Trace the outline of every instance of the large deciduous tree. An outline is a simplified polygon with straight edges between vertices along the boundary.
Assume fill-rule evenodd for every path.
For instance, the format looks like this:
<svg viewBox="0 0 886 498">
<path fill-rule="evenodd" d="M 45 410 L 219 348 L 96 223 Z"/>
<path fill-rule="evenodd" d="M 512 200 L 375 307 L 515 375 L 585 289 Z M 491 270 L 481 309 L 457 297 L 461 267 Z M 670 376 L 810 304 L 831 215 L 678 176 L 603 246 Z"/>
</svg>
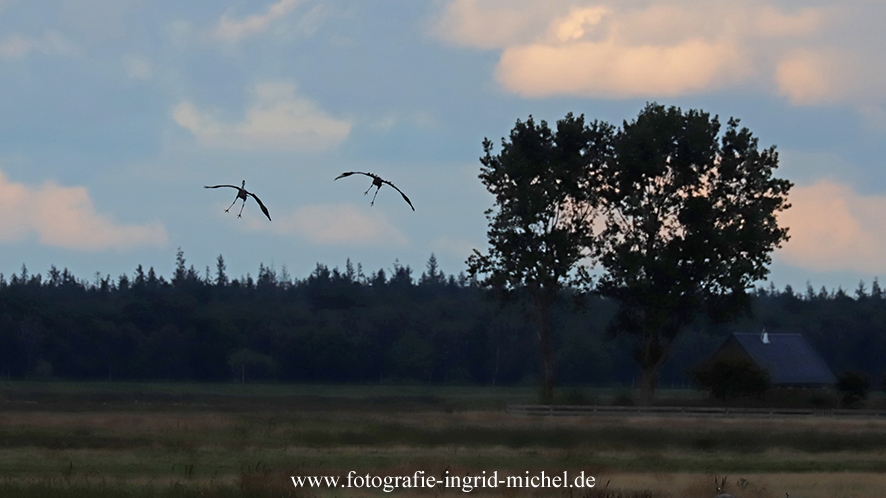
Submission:
<svg viewBox="0 0 886 498">
<path fill-rule="evenodd" d="M 530 316 L 537 329 L 540 360 L 541 402 L 552 402 L 555 379 L 555 369 L 551 337 L 551 308 L 564 285 L 585 280 L 587 273 L 580 262 L 590 254 L 593 243 L 592 222 L 596 207 L 596 173 L 608 154 L 613 130 L 611 126 L 597 122 L 586 124 L 583 116 L 569 115 L 558 121 L 556 131 L 551 130 L 545 121 L 537 124 L 531 117 L 525 122 L 517 121 L 508 140 L 503 139 L 500 154 L 493 154 L 493 143 L 485 138 L 480 179 L 495 199 L 495 209 L 487 210 L 489 253 L 483 254 L 476 250 L 467 262 L 471 276 L 486 275 L 481 283 L 503 291 L 524 289 L 531 298 Z"/>
<path fill-rule="evenodd" d="M 767 275 L 771 252 L 787 239 L 787 229 L 777 225 L 777 213 L 789 207 L 786 197 L 792 183 L 772 177 L 779 161 L 774 146 L 758 151 L 758 140 L 735 119 L 730 119 L 723 134 L 718 118 L 701 111 L 647 104 L 633 123 L 625 123 L 615 137 L 613 158 L 606 166 L 607 223 L 599 256 L 604 272 L 597 289 L 622 303 L 613 330 L 637 337 L 636 359 L 642 368 L 639 382 L 641 403 L 652 402 L 658 373 L 680 331 L 702 312 L 722 318 L 747 309 L 748 288 Z"/>
</svg>

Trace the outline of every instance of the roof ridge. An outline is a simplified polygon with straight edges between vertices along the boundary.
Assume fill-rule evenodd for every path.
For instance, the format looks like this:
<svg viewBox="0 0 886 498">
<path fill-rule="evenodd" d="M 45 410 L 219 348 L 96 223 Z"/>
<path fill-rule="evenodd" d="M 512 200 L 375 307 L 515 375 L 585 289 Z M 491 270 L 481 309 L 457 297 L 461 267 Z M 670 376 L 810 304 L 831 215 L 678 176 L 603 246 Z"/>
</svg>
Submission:
<svg viewBox="0 0 886 498">
<path fill-rule="evenodd" d="M 796 332 L 767 332 L 766 333 L 771 336 L 774 335 L 803 335 L 802 333 Z M 749 335 L 760 336 L 762 332 L 733 332 L 732 335 Z"/>
</svg>

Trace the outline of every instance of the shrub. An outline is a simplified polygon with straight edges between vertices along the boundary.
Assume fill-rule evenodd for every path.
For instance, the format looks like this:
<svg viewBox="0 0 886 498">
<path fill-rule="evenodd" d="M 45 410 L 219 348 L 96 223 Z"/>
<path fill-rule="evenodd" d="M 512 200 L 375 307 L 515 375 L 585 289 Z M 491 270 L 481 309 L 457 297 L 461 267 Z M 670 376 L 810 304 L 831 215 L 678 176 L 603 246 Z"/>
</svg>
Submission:
<svg viewBox="0 0 886 498">
<path fill-rule="evenodd" d="M 634 406 L 635 404 L 633 397 L 630 393 L 624 392 L 618 394 L 613 398 L 612 405 L 615 406 Z"/>
<path fill-rule="evenodd" d="M 562 397 L 562 403 L 568 405 L 595 405 L 599 403 L 598 397 L 595 394 L 589 395 L 578 389 L 573 389 L 566 392 Z"/>
<path fill-rule="evenodd" d="M 706 364 L 689 372 L 690 376 L 696 383 L 701 390 L 708 391 L 713 397 L 725 401 L 730 398 L 742 396 L 752 396 L 762 397 L 770 386 L 769 374 L 747 359 L 735 358 L 723 358 Z"/>
<path fill-rule="evenodd" d="M 53 367 L 51 363 L 45 360 L 40 359 L 42 360 L 38 360 L 34 368 L 34 372 L 37 377 L 42 378 L 48 378 L 52 376 L 53 371 Z"/>
<path fill-rule="evenodd" d="M 827 409 L 837 407 L 839 403 L 833 392 L 823 391 L 815 392 L 810 396 L 808 401 L 810 406 L 814 408 Z"/>
<path fill-rule="evenodd" d="M 837 390 L 842 394 L 841 405 L 845 408 L 857 408 L 867 399 L 870 388 L 870 380 L 867 375 L 862 372 L 856 371 L 848 371 L 839 376 L 837 384 Z"/>
<path fill-rule="evenodd" d="M 240 382 L 245 382 L 247 370 L 251 377 L 264 377 L 270 375 L 276 368 L 276 364 L 270 356 L 255 352 L 249 349 L 244 348 L 236 351 L 230 355 L 228 363 L 236 376 L 240 377 Z"/>
</svg>

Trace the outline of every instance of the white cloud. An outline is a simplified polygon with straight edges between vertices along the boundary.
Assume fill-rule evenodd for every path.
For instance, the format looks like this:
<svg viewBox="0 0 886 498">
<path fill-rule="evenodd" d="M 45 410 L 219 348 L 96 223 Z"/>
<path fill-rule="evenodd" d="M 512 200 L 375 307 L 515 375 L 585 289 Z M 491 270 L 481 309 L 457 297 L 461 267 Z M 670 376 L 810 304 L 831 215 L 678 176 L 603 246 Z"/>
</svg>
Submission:
<svg viewBox="0 0 886 498">
<path fill-rule="evenodd" d="M 626 47 L 609 40 L 600 43 L 586 42 L 571 43 L 566 46 L 532 45 L 509 48 L 503 53 L 495 75 L 504 87 L 514 93 L 530 97 L 543 97 L 553 95 L 571 95 L 628 97 L 650 95 L 672 96 L 694 91 L 702 91 L 720 87 L 747 70 L 742 55 L 728 44 L 714 44 L 699 40 L 690 40 L 675 46 L 658 46 L 650 45 Z"/>
<path fill-rule="evenodd" d="M 788 14 L 772 6 L 763 5 L 755 12 L 752 26 L 754 27 L 757 34 L 763 37 L 793 37 L 813 35 L 819 31 L 825 23 L 827 17 L 833 15 L 833 11 L 817 8 L 807 8 L 798 10 L 795 14 Z"/>
<path fill-rule="evenodd" d="M 587 33 L 600 23 L 604 16 L 610 13 L 610 9 L 599 6 L 586 8 L 573 9 L 565 19 L 557 24 L 555 28 L 557 39 L 561 42 L 567 42 L 584 38 Z"/>
<path fill-rule="evenodd" d="M 827 179 L 808 186 L 794 186 L 788 198 L 793 206 L 779 215 L 779 223 L 789 227 L 790 239 L 780 251 L 780 257 L 794 266 L 813 271 L 854 271 L 870 273 L 882 273 L 886 268 L 886 260 L 882 257 L 886 252 L 886 219 L 883 215 L 886 210 L 886 195 L 860 195 L 847 186 Z"/>
<path fill-rule="evenodd" d="M 784 56 L 778 64 L 776 71 L 776 81 L 781 95 L 787 96 L 791 103 L 799 105 L 807 105 L 833 102 L 843 100 L 852 100 L 860 91 L 869 96 L 869 92 L 863 92 L 863 85 L 859 81 L 866 72 L 862 64 L 853 54 L 834 50 L 799 50 Z"/>
<path fill-rule="evenodd" d="M 302 207 L 288 214 L 274 217 L 274 223 L 263 223 L 251 219 L 248 225 L 251 230 L 266 231 L 284 235 L 294 235 L 302 237 L 317 245 L 371 246 L 404 246 L 409 242 L 406 236 L 382 216 L 381 212 L 368 207 L 359 208 L 352 205 L 337 205 L 329 204 Z"/>
<path fill-rule="evenodd" d="M 219 117 L 219 113 L 199 109 L 189 101 L 182 102 L 173 109 L 173 118 L 178 125 L 191 131 L 201 144 L 208 147 L 245 149 L 268 148 L 290 150 L 323 150 L 346 140 L 352 126 L 352 120 L 334 118 L 312 101 L 296 94 L 296 85 L 289 83 L 263 83 L 255 86 L 252 105 L 246 110 L 245 119 L 238 123 L 226 123 Z"/>
<path fill-rule="evenodd" d="M 446 41 L 457 45 L 489 49 L 506 47 L 514 44 L 532 41 L 536 34 L 545 29 L 552 13 L 557 11 L 555 4 L 563 4 L 564 2 L 550 2 L 507 0 L 452 0 L 446 6 L 438 22 L 431 29 L 432 34 Z"/>
<path fill-rule="evenodd" d="M 739 3 L 710 2 L 699 0 L 663 0 L 652 2 L 641 0 L 448 0 L 431 31 L 434 36 L 454 45 L 501 51 L 495 75 L 504 90 L 527 97 L 570 95 L 609 98 L 673 96 L 738 88 L 777 93 L 796 105 L 847 103 L 859 109 L 886 103 L 886 55 L 879 49 L 886 40 L 878 26 L 886 14 L 886 8 L 866 2 L 823 5 L 811 2 L 784 3 L 773 0 L 751 0 Z"/>
<path fill-rule="evenodd" d="M 299 4 L 302 0 L 281 0 L 271 5 L 265 13 L 261 14 L 254 14 L 241 19 L 233 19 L 227 13 L 222 16 L 213 33 L 215 38 L 226 41 L 235 41 L 267 31 L 273 22 L 284 17 Z"/>
<path fill-rule="evenodd" d="M 10 182 L 0 173 L 0 210 L 5 216 L 0 217 L 0 243 L 18 242 L 36 234 L 42 245 L 88 251 L 111 249 L 125 249 L 141 246 L 164 246 L 167 242 L 166 230 L 161 223 L 155 222 L 145 225 L 117 225 L 109 216 L 97 213 L 85 187 L 64 187 L 48 181 L 38 188 Z"/>
<path fill-rule="evenodd" d="M 294 28 L 295 33 L 305 37 L 310 37 L 317 33 L 323 24 L 331 14 L 331 8 L 326 4 L 319 4 L 309 10 L 296 21 Z"/>
<path fill-rule="evenodd" d="M 6 37 L 0 44 L 0 58 L 11 60 L 23 58 L 33 53 L 38 53 L 46 55 L 65 56 L 77 55 L 82 51 L 80 47 L 57 32 L 53 31 L 46 31 L 42 36 L 38 37 L 27 36 L 19 34 L 12 34 Z"/>
<path fill-rule="evenodd" d="M 127 75 L 131 78 L 139 80 L 148 80 L 152 78 L 154 73 L 153 65 L 151 61 L 145 57 L 136 55 L 127 55 L 123 60 Z"/>
<path fill-rule="evenodd" d="M 191 22 L 184 20 L 175 20 L 168 23 L 165 27 L 166 34 L 175 46 L 182 47 L 188 45 L 195 36 L 195 29 Z"/>
</svg>

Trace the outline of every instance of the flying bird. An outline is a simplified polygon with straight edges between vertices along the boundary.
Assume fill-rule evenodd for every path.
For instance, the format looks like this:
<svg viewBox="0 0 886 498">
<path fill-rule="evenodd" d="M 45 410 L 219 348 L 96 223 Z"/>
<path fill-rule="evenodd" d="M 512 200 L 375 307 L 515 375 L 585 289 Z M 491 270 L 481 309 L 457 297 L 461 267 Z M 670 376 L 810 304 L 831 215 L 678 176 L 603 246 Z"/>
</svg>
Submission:
<svg viewBox="0 0 886 498">
<path fill-rule="evenodd" d="M 224 185 L 204 186 L 204 188 L 211 188 L 213 189 L 223 187 L 233 188 L 238 190 L 237 196 L 230 206 L 223 211 L 226 213 L 231 209 L 238 199 L 242 199 L 243 203 L 237 217 L 240 218 L 248 196 L 252 196 L 259 205 L 262 211 L 270 221 L 271 218 L 268 210 L 259 198 L 254 193 L 248 192 L 245 188 L 245 180 L 243 180 L 240 187 L 233 185 Z"/>
<path fill-rule="evenodd" d="M 336 180 L 355 174 L 361 174 L 372 178 L 373 181 L 369 188 L 364 192 L 364 196 L 368 194 L 372 187 L 377 187 L 377 189 L 370 205 L 374 206 L 374 201 L 379 191 L 383 184 L 389 185 L 400 193 L 404 200 L 409 204 L 414 212 L 414 207 L 408 197 L 397 187 L 392 183 L 372 173 L 352 171 L 343 173 L 334 179 Z"/>
</svg>

